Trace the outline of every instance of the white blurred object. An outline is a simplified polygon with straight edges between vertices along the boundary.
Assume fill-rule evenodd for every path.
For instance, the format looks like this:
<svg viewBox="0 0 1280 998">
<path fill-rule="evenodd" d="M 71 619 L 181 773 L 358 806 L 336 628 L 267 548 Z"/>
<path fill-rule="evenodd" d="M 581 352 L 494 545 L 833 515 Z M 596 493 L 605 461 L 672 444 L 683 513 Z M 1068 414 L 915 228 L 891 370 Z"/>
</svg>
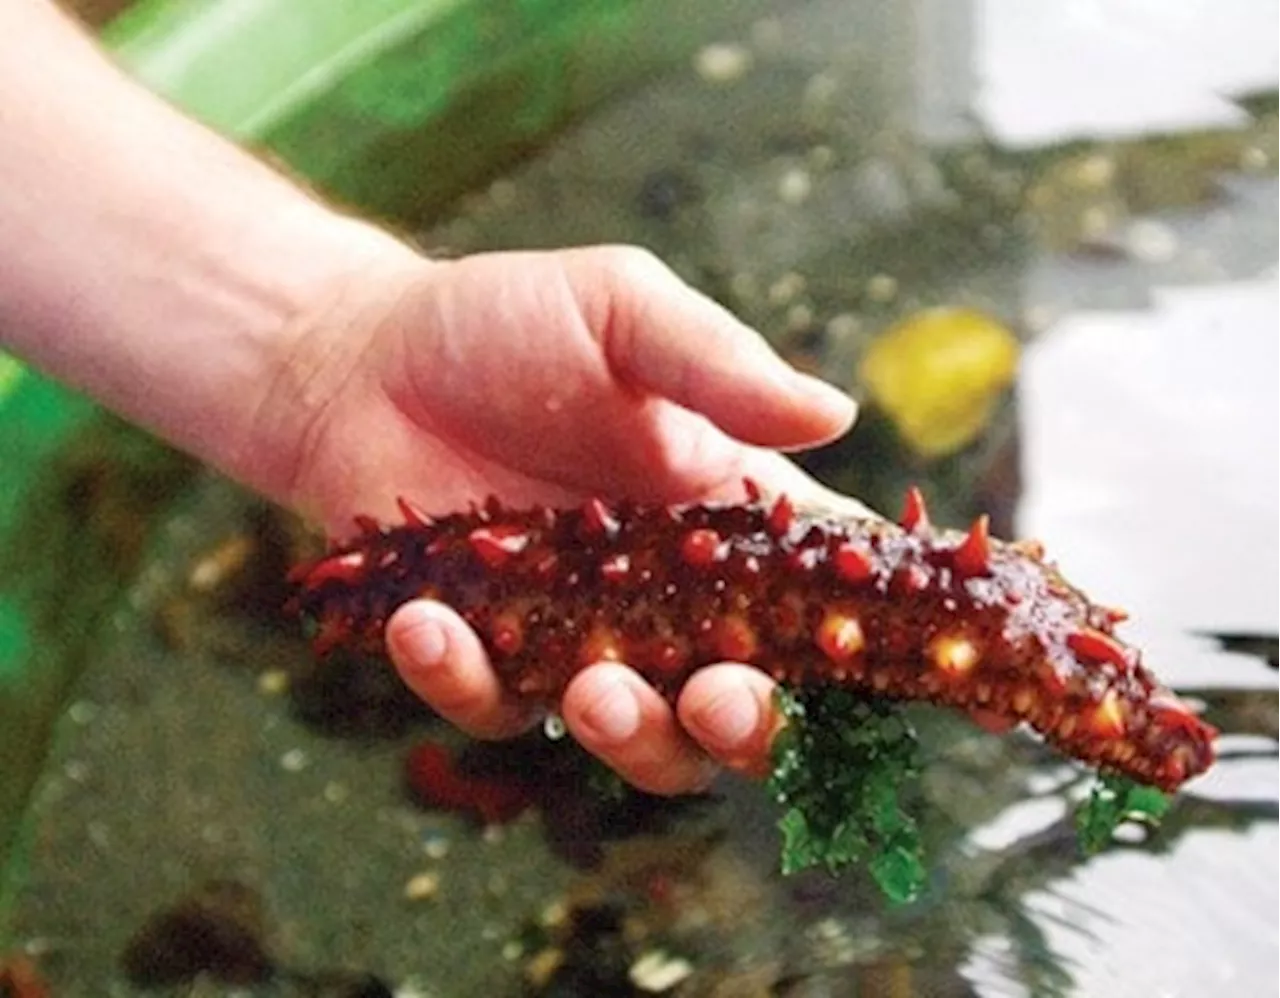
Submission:
<svg viewBox="0 0 1280 998">
<path fill-rule="evenodd" d="M 1025 351 L 1019 385 L 1025 491 L 1018 524 L 1018 535 L 1042 538 L 1069 578 L 1098 599 L 1127 607 L 1145 630 L 1202 630 L 1275 634 L 1280 627 L 1280 428 L 1275 379 L 1280 362 L 1280 288 L 1274 273 L 1252 281 L 1155 291 L 1150 311 L 1080 313 L 1061 320 Z"/>
<path fill-rule="evenodd" d="M 978 89 L 975 111 L 991 138 L 1006 147 L 1027 147 L 1079 139 L 1103 139 L 1191 129 L 1240 126 L 1248 117 L 1230 98 L 1275 87 L 1280 77 L 1280 53 L 1276 44 L 1280 7 L 1275 0 L 1039 0 L 976 0 L 975 67 Z"/>
</svg>

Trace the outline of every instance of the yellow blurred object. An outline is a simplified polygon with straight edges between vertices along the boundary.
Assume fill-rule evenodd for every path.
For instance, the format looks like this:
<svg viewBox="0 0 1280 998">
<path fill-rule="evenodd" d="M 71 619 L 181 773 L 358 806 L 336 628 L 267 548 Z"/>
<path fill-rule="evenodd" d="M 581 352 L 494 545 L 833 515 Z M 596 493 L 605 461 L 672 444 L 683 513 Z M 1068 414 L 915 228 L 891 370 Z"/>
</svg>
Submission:
<svg viewBox="0 0 1280 998">
<path fill-rule="evenodd" d="M 17 360 L 3 353 L 0 353 L 0 398 L 4 397 L 10 389 L 16 387 L 17 383 L 23 372 L 23 367 Z"/>
<path fill-rule="evenodd" d="M 907 444 L 923 457 L 937 458 L 956 452 L 978 437 L 989 421 L 998 398 L 1015 377 L 1020 348 L 1017 340 L 1007 328 L 986 315 L 969 309 L 945 307 L 919 312 L 882 333 L 867 351 L 859 367 L 859 379 L 877 405 L 888 415 Z"/>
</svg>

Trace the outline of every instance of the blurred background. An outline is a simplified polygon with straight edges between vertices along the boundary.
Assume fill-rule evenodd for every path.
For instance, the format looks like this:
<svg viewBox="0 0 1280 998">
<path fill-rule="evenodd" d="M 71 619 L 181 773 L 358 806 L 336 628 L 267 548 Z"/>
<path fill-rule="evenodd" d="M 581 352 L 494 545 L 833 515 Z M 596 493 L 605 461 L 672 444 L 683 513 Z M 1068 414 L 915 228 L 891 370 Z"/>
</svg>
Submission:
<svg viewBox="0 0 1280 998">
<path fill-rule="evenodd" d="M 1277 415 L 1277 6 L 1267 0 L 1040 0 L 734 0 L 724 3 L 538 0 L 80 0 L 74 5 L 126 67 L 160 93 L 333 197 L 411 234 L 432 254 L 607 241 L 640 242 L 764 333 L 793 362 L 851 390 L 865 405 L 856 433 L 801 460 L 825 481 L 893 513 L 908 482 L 922 483 L 939 523 L 991 512 L 999 534 L 1041 537 L 1072 579 L 1134 614 L 1127 630 L 1154 666 L 1224 731 L 1221 764 L 1181 794 L 1159 832 L 1128 827 L 1117 849 L 1084 863 L 1068 813 L 1088 781 L 1025 737 L 994 738 L 938 711 L 920 716 L 928 760 L 917 805 L 935 873 L 922 902 L 890 910 L 864 877 L 777 876 L 773 808 L 757 789 L 725 779 L 707 801 L 598 796 L 568 746 L 541 736 L 480 751 L 405 696 L 385 667 L 353 659 L 318 667 L 279 610 L 283 570 L 313 542 L 295 521 L 0 355 L 0 996 L 289 995 L 329 998 L 488 995 L 864 996 L 1277 994 L 1277 669 L 1280 560 Z"/>
</svg>

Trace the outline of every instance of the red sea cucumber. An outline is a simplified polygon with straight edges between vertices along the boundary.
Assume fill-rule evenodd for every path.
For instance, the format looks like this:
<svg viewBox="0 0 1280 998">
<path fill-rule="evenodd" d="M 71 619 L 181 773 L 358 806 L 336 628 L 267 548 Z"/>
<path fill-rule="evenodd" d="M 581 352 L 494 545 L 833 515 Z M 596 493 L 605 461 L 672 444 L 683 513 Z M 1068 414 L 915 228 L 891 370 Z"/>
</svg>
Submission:
<svg viewBox="0 0 1280 998">
<path fill-rule="evenodd" d="M 1027 723 L 1064 754 L 1169 791 L 1212 765 L 1216 732 L 1167 691 L 1113 631 L 1123 612 L 1095 604 L 1064 579 L 1036 542 L 997 542 L 981 517 L 967 533 L 932 528 L 920 492 L 910 490 L 901 524 L 798 510 L 785 497 L 769 502 L 748 482 L 748 503 L 670 507 L 589 501 L 578 509 L 508 509 L 492 499 L 483 508 L 433 519 L 404 503 L 406 525 L 384 528 L 362 519 L 359 539 L 292 573 L 300 589 L 294 608 L 318 622 L 317 651 L 343 645 L 381 654 L 385 621 L 400 604 L 425 595 L 451 604 L 481 634 L 504 686 L 515 698 L 554 705 L 577 671 L 604 658 L 627 662 L 672 700 L 693 671 L 722 659 L 746 662 L 791 685 L 832 684 L 893 698 L 977 709 Z"/>
</svg>

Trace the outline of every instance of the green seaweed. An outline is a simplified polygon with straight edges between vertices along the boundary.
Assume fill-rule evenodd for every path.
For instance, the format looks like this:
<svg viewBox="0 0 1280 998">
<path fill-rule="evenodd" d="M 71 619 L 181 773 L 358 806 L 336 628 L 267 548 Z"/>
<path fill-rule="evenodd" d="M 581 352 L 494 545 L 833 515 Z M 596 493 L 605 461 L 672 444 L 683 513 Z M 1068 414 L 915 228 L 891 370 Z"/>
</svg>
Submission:
<svg viewBox="0 0 1280 998">
<path fill-rule="evenodd" d="M 833 873 L 863 862 L 885 895 L 896 904 L 914 900 L 926 878 L 918 827 L 901 802 L 918 772 L 916 734 L 898 705 L 832 688 L 796 690 L 778 689 L 778 706 L 786 723 L 775 740 L 769 790 L 785 810 L 779 824 L 783 837 L 781 864 L 784 875 L 819 866 Z"/>
<path fill-rule="evenodd" d="M 778 825 L 782 835 L 781 868 L 785 875 L 820 866 L 834 874 L 861 863 L 893 904 L 913 901 L 928 877 L 917 822 L 904 808 L 904 798 L 912 791 L 919 769 L 917 736 L 900 704 L 828 686 L 798 690 L 778 689 L 777 704 L 785 723 L 774 742 L 769 791 L 784 810 Z M 1076 813 L 1077 840 L 1086 857 L 1107 848 L 1118 825 L 1129 820 L 1156 825 L 1170 804 L 1164 793 L 1113 773 L 1101 773 L 1089 797 Z"/>
<path fill-rule="evenodd" d="M 1118 774 L 1102 774 L 1092 790 L 1090 796 L 1076 812 L 1076 825 L 1078 842 L 1085 855 L 1097 854 L 1111 842 L 1116 828 L 1123 822 L 1136 821 L 1152 825 L 1157 824 L 1169 807 L 1169 798 L 1158 789 L 1140 784 Z"/>
</svg>

